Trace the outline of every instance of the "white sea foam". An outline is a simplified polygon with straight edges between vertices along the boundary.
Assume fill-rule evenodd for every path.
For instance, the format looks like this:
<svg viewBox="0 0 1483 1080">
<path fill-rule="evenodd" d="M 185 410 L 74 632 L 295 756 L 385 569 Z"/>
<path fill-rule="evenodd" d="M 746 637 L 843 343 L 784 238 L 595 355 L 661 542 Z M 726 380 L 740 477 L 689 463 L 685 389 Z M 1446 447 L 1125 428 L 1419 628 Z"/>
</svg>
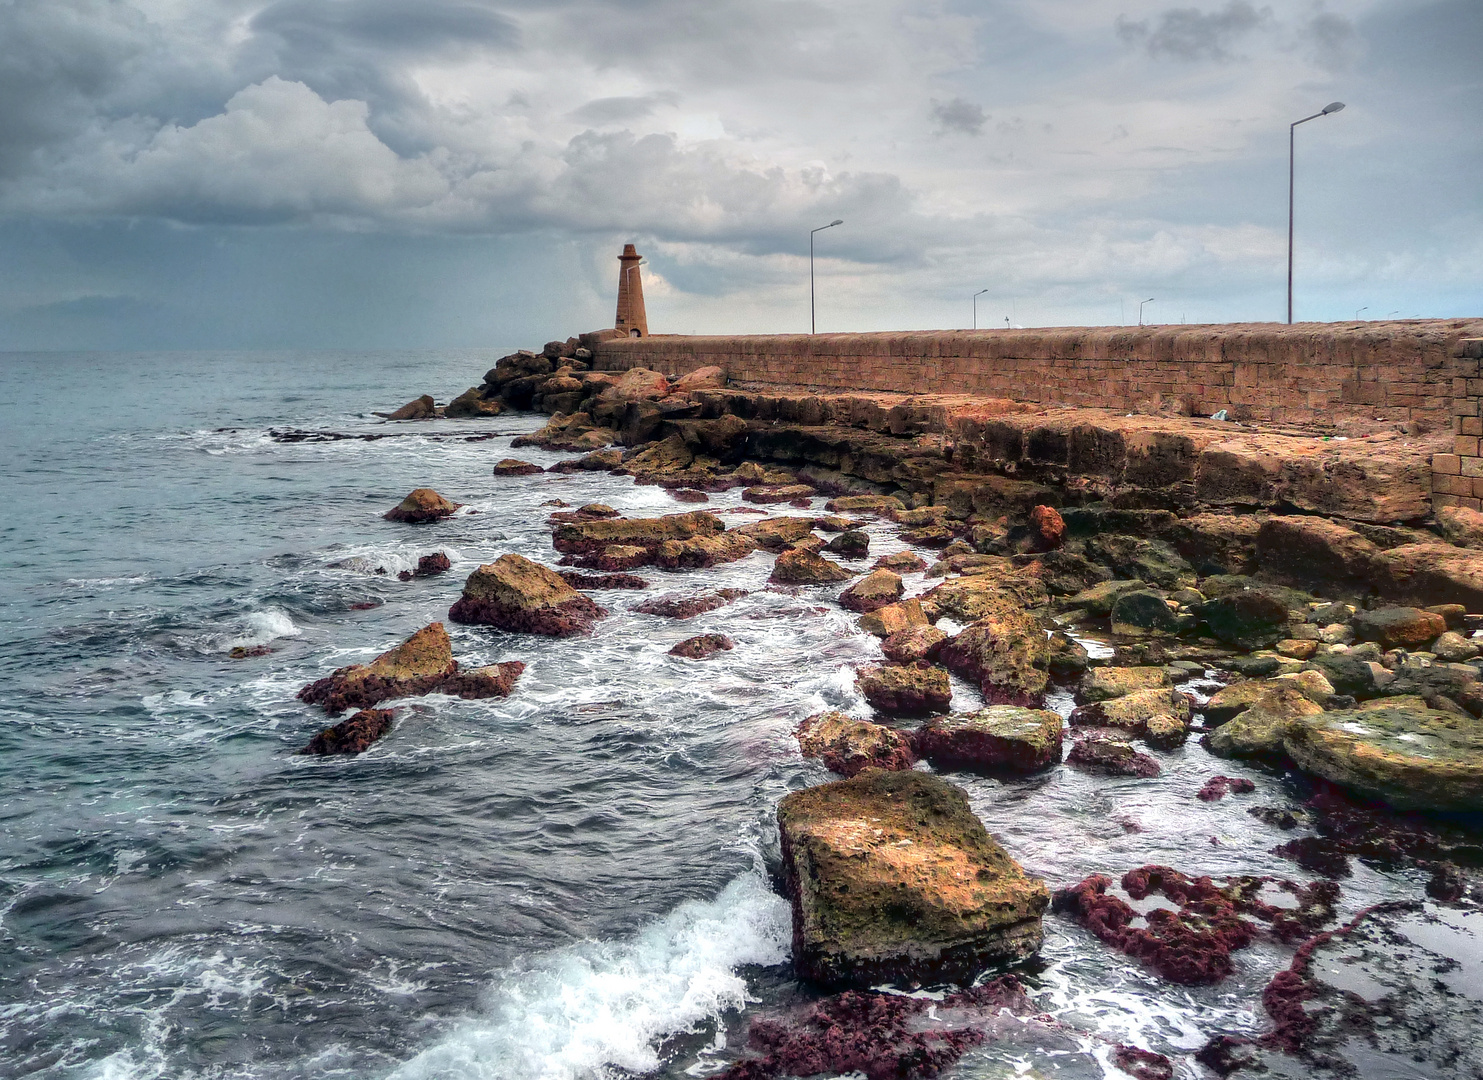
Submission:
<svg viewBox="0 0 1483 1080">
<path fill-rule="evenodd" d="M 267 644 L 279 638 L 298 636 L 303 632 L 295 625 L 289 615 L 280 608 L 268 608 L 263 610 L 248 613 L 242 620 L 244 629 L 242 634 L 228 642 L 227 647 L 244 647 Z"/>
<path fill-rule="evenodd" d="M 467 1020 L 393 1073 L 392 1080 L 475 1080 L 570 1080 L 607 1075 L 610 1067 L 644 1073 L 661 1065 L 655 1045 L 666 1036 L 687 1031 L 748 1001 L 747 986 L 735 969 L 744 964 L 778 964 L 787 958 L 790 924 L 787 903 L 769 890 L 761 875 L 753 872 L 733 880 L 713 902 L 686 902 L 624 943 L 592 942 L 562 950 L 501 976 L 491 989 L 484 1014 Z"/>
</svg>

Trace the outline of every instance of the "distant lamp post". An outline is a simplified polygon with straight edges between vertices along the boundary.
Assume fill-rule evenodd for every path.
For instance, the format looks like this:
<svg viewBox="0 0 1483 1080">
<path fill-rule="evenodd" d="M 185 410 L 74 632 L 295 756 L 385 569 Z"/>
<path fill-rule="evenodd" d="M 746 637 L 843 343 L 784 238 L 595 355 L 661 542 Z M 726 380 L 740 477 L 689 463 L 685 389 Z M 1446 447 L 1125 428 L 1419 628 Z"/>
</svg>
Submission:
<svg viewBox="0 0 1483 1080">
<path fill-rule="evenodd" d="M 977 293 L 973 294 L 973 329 L 976 330 L 976 302 L 977 296 L 990 291 L 986 288 L 978 291 Z"/>
<path fill-rule="evenodd" d="M 1356 314 L 1355 321 L 1360 321 L 1360 315 L 1364 310 L 1368 310 L 1368 306 L 1364 306 L 1359 309 L 1357 309 Z"/>
<path fill-rule="evenodd" d="M 811 334 L 816 333 L 815 306 L 814 261 L 814 233 L 843 224 L 843 219 L 836 219 L 828 224 L 810 231 L 810 286 Z"/>
<path fill-rule="evenodd" d="M 1154 302 L 1156 298 L 1149 298 L 1140 302 L 1139 309 L 1139 325 L 1141 328 L 1144 324 L 1144 317 L 1143 315 L 1144 307 L 1147 303 Z"/>
<path fill-rule="evenodd" d="M 1340 111 L 1345 108 L 1345 103 L 1335 101 L 1324 107 L 1321 111 L 1294 122 L 1290 125 L 1289 212 L 1287 280 L 1287 324 L 1293 324 L 1293 247 L 1294 225 L 1295 129 L 1298 125 L 1323 116 Z"/>
</svg>

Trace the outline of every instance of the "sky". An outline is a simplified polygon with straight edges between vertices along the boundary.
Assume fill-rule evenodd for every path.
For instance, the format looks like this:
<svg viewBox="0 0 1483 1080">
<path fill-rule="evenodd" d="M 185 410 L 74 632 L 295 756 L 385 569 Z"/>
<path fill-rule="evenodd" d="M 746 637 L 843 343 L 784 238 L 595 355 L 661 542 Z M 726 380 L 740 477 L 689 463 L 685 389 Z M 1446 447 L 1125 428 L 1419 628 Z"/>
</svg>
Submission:
<svg viewBox="0 0 1483 1080">
<path fill-rule="evenodd" d="M 1300 321 L 1483 315 L 1483 3 L 1478 0 L 1196 0 L 978 0 L 0 0 L 0 349 L 523 348 L 613 323 L 619 250 L 632 241 L 643 255 L 649 324 L 654 333 L 778 333 L 809 329 L 809 230 L 844 218 L 815 237 L 819 331 L 968 327 L 985 326 L 1105 325 L 1147 322 L 1281 321 L 1285 316 L 1288 125 L 1338 99 L 1347 108 L 1297 127 L 1296 316 Z"/>
</svg>

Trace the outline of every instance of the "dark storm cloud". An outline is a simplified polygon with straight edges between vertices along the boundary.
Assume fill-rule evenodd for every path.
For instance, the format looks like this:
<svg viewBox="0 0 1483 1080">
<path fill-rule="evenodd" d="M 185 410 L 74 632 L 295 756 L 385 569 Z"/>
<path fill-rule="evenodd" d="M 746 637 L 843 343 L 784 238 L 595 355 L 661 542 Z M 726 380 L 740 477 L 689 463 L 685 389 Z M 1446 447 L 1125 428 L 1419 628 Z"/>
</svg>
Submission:
<svg viewBox="0 0 1483 1080">
<path fill-rule="evenodd" d="M 941 132 L 953 132 L 970 135 L 980 134 L 988 117 L 981 106 L 960 97 L 956 97 L 946 102 L 940 102 L 935 99 L 931 100 L 931 113 Z"/>
<path fill-rule="evenodd" d="M 1120 15 L 1116 22 L 1117 33 L 1123 41 L 1143 46 L 1151 57 L 1165 56 L 1184 61 L 1207 59 L 1225 61 L 1233 58 L 1233 49 L 1237 40 L 1272 19 L 1270 8 L 1257 9 L 1245 0 L 1231 0 L 1222 8 L 1207 13 L 1193 7 L 1168 9 L 1153 20 L 1134 21 Z"/>
</svg>

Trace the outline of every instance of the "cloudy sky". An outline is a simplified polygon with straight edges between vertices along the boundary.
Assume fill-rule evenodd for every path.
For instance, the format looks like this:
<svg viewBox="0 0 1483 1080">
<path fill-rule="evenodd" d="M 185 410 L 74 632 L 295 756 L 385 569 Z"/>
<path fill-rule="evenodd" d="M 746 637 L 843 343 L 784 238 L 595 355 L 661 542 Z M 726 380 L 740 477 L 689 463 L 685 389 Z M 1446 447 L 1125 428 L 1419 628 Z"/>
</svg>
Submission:
<svg viewBox="0 0 1483 1080">
<path fill-rule="evenodd" d="M 1298 128 L 1298 319 L 1483 315 L 1483 4 L 1476 0 L 1196 0 L 1193 7 L 1141 0 L 0 0 L 0 348 L 517 347 L 612 323 L 619 246 L 640 245 L 654 332 L 778 332 L 808 329 L 808 229 L 844 218 L 818 238 L 820 330 L 968 326 L 976 290 L 981 326 L 1135 323 L 1142 298 L 1151 322 L 1273 320 L 1284 317 L 1288 123 L 1341 99 L 1348 108 Z"/>
</svg>

